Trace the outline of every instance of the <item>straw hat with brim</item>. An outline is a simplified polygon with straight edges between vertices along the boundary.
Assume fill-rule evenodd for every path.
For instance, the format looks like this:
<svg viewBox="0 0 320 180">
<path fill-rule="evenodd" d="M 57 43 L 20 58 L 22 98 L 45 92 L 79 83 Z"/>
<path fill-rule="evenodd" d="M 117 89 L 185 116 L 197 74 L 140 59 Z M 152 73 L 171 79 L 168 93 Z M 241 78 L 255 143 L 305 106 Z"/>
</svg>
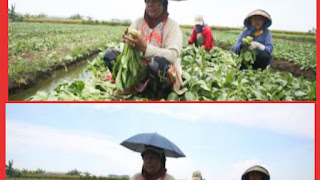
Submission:
<svg viewBox="0 0 320 180">
<path fill-rule="evenodd" d="M 250 18 L 253 16 L 260 16 L 265 17 L 266 20 L 264 26 L 263 24 L 263 29 L 265 29 L 269 27 L 269 25 L 270 27 L 272 23 L 272 19 L 271 17 L 266 11 L 259 9 L 257 10 L 255 10 L 248 14 L 244 21 L 244 25 L 247 27 L 250 26 Z"/>
<path fill-rule="evenodd" d="M 192 180 L 201 180 L 202 178 L 201 172 L 199 171 L 194 171 L 192 175 Z"/>
<path fill-rule="evenodd" d="M 254 166 L 246 170 L 244 174 L 242 176 L 241 180 L 248 180 L 249 173 L 254 172 L 261 172 L 259 173 L 263 174 L 263 179 L 261 180 L 270 180 L 270 175 L 268 171 L 264 168 L 261 166 L 255 165 L 257 166 Z"/>
</svg>

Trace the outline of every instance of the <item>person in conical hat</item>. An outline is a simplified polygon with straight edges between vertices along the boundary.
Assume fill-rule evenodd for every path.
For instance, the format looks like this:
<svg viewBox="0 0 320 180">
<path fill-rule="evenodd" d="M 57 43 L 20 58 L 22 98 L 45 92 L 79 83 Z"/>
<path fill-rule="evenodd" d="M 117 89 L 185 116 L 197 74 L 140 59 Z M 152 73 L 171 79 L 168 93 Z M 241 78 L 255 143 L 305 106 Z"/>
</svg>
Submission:
<svg viewBox="0 0 320 180">
<path fill-rule="evenodd" d="M 252 167 L 251 167 L 244 172 L 242 176 L 241 180 L 270 180 L 270 175 L 268 171 L 268 170 L 261 166 L 257 165 L 256 165 Z"/>
<path fill-rule="evenodd" d="M 267 28 L 270 27 L 272 23 L 272 19 L 269 13 L 263 10 L 259 9 L 255 10 L 248 14 L 244 21 L 244 26 L 247 28 L 239 36 L 237 40 L 232 49 L 233 52 L 239 55 L 243 48 L 247 48 L 251 50 L 257 50 L 256 60 L 253 65 L 253 69 L 257 69 L 259 68 L 264 69 L 271 63 L 273 59 L 271 53 L 272 55 L 273 47 L 272 36 L 270 30 Z M 250 35 L 253 39 L 253 43 L 252 41 L 249 46 L 242 44 L 242 39 Z M 243 64 L 240 69 L 247 69 Z"/>
<path fill-rule="evenodd" d="M 204 46 L 202 47 L 204 47 L 206 51 L 210 51 L 213 48 L 214 44 L 214 40 L 212 34 L 211 28 L 205 24 L 203 16 L 199 15 L 195 17 L 195 26 L 188 42 L 189 46 L 190 44 L 194 44 L 198 47 Z"/>
</svg>

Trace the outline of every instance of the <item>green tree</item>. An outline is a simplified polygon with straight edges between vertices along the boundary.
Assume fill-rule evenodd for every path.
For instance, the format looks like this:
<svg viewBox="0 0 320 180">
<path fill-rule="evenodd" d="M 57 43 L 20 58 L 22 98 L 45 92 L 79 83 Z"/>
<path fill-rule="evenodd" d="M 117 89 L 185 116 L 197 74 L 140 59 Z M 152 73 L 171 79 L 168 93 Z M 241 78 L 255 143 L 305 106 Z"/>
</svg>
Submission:
<svg viewBox="0 0 320 180">
<path fill-rule="evenodd" d="M 33 172 L 36 174 L 44 174 L 45 172 L 45 170 L 39 168 L 35 171 Z"/>
<path fill-rule="evenodd" d="M 90 177 L 91 175 L 92 174 L 88 172 L 84 172 L 84 176 L 86 177 Z"/>
<path fill-rule="evenodd" d="M 83 172 L 82 175 L 81 177 L 80 175 L 80 179 L 85 180 L 90 180 L 91 178 L 91 173 L 87 172 Z"/>
<path fill-rule="evenodd" d="M 22 169 L 21 172 L 22 174 L 26 174 L 31 173 L 26 169 Z"/>
<path fill-rule="evenodd" d="M 10 177 L 20 177 L 22 173 L 21 172 L 19 169 L 14 169 L 13 166 L 13 160 L 9 160 L 8 165 L 6 165 L 6 175 Z"/>
<path fill-rule="evenodd" d="M 8 13 L 8 18 L 13 21 L 15 21 L 17 16 L 17 13 L 15 11 L 16 5 L 15 4 L 11 4 L 11 8 L 9 8 Z"/>
<path fill-rule="evenodd" d="M 78 20 L 83 20 L 83 16 L 82 16 L 79 14 L 75 14 L 70 17 L 68 18 L 70 19 L 74 19 L 75 20 L 80 19 Z"/>
<path fill-rule="evenodd" d="M 81 175 L 81 171 L 79 171 L 76 169 L 70 171 L 66 174 L 69 175 L 76 175 L 80 176 Z"/>
<path fill-rule="evenodd" d="M 89 21 L 93 21 L 93 18 L 91 16 L 87 16 L 87 20 Z"/>
<path fill-rule="evenodd" d="M 8 16 L 9 20 L 14 21 L 23 21 L 24 17 L 22 14 L 17 13 L 15 9 L 16 9 L 16 7 L 14 3 L 13 5 L 12 3 L 11 8 L 8 9 Z"/>
<path fill-rule="evenodd" d="M 6 165 L 6 175 L 10 177 L 13 177 L 14 172 L 13 165 L 13 160 L 9 160 L 8 165 Z"/>
<path fill-rule="evenodd" d="M 48 16 L 44 13 L 41 13 L 35 16 L 37 18 L 46 18 Z"/>
<path fill-rule="evenodd" d="M 24 18 L 31 18 L 33 16 L 29 13 L 25 13 L 27 14 L 24 14 Z"/>
<path fill-rule="evenodd" d="M 311 33 L 309 34 L 316 34 L 316 28 L 313 28 L 307 32 Z"/>
</svg>

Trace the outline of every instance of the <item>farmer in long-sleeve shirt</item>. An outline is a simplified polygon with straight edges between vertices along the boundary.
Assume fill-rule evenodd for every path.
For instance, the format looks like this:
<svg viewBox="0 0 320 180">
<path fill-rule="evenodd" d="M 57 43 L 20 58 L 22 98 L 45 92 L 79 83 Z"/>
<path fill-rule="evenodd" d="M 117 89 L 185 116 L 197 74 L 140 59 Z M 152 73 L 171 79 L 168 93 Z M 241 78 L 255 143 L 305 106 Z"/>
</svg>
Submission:
<svg viewBox="0 0 320 180">
<path fill-rule="evenodd" d="M 142 61 L 145 67 L 145 72 L 139 84 L 131 88 L 130 92 L 145 92 L 147 89 L 151 91 L 151 99 L 158 99 L 164 96 L 173 90 L 178 94 L 183 94 L 187 89 L 180 89 L 180 85 L 182 84 L 182 69 L 180 61 L 180 54 L 182 47 L 182 34 L 179 26 L 176 21 L 170 18 L 167 10 L 168 0 L 145 0 L 145 7 L 144 16 L 134 21 L 130 27 L 141 31 L 141 36 L 138 37 L 132 33 L 133 38 L 129 38 L 125 32 L 124 39 L 129 47 L 133 48 L 143 53 Z M 111 71 L 119 52 L 109 49 L 105 53 L 104 60 Z"/>
<path fill-rule="evenodd" d="M 205 46 L 204 47 L 206 51 L 210 51 L 213 48 L 214 44 L 211 28 L 205 24 L 202 16 L 197 16 L 195 19 L 195 26 L 192 33 L 189 42 L 188 40 L 188 44 L 193 44 L 194 42 L 197 47 L 201 46 Z"/>
<path fill-rule="evenodd" d="M 234 53 L 239 54 L 243 48 L 247 48 L 250 50 L 257 50 L 256 60 L 253 65 L 253 69 L 257 69 L 259 68 L 264 69 L 271 63 L 273 59 L 271 55 L 273 48 L 272 38 L 271 33 L 268 28 L 272 24 L 272 20 L 270 15 L 266 11 L 258 9 L 250 13 L 244 20 L 244 24 L 247 29 L 242 32 L 238 38 L 237 42 L 235 44 L 232 49 Z M 248 37 L 247 36 L 253 37 L 253 42 L 249 46 L 245 46 L 242 42 L 242 38 Z M 246 68 L 243 64 L 240 69 L 245 69 Z"/>
</svg>

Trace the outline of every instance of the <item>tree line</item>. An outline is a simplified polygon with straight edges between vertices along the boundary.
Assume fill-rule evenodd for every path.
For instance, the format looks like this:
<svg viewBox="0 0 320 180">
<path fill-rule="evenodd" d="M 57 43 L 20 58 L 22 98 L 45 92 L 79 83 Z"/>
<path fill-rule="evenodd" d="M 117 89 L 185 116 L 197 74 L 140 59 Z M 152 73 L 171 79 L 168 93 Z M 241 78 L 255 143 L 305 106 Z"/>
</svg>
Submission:
<svg viewBox="0 0 320 180">
<path fill-rule="evenodd" d="M 116 26 L 121 25 L 125 26 L 129 26 L 131 22 L 119 22 L 101 21 L 95 20 L 90 16 L 84 16 L 78 13 L 75 14 L 69 17 L 64 19 L 58 18 L 49 18 L 47 14 L 43 13 L 42 13 L 35 15 L 28 13 L 23 14 L 16 11 L 16 6 L 17 5 L 13 4 L 8 9 L 8 17 L 9 21 L 16 22 L 24 22 L 22 21 L 29 22 L 50 22 L 65 23 L 62 21 L 66 20 L 66 23 L 72 23 L 72 21 L 67 21 L 70 20 L 74 20 L 75 23 L 88 24 L 99 24 Z"/>
<path fill-rule="evenodd" d="M 22 170 L 13 167 L 13 160 L 9 160 L 7 165 L 6 163 L 6 177 L 11 178 L 37 178 L 42 179 L 40 178 L 57 179 L 73 179 L 94 180 L 128 180 L 130 176 L 122 176 L 110 175 L 109 177 L 97 176 L 94 175 L 88 172 L 83 172 L 76 169 L 71 170 L 66 173 L 51 173 L 47 172 L 44 170 L 39 168 L 36 170 L 32 170 L 22 169 Z"/>
</svg>

